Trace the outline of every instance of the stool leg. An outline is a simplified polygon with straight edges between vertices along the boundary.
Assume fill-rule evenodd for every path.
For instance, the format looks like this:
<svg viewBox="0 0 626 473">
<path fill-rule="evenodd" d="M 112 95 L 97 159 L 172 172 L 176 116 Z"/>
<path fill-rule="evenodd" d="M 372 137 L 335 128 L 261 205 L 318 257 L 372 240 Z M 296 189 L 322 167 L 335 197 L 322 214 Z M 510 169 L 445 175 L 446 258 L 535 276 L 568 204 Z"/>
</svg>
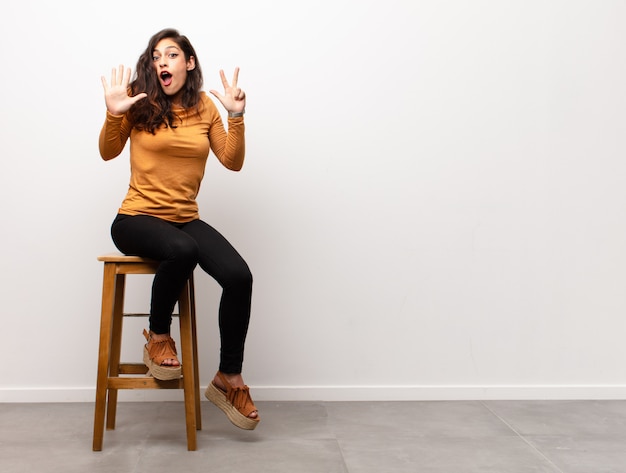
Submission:
<svg viewBox="0 0 626 473">
<path fill-rule="evenodd" d="M 196 398 L 199 394 L 195 392 L 193 349 L 191 321 L 190 292 L 189 284 L 187 282 L 179 300 L 179 319 L 181 339 L 182 362 L 182 366 L 184 397 L 188 450 L 193 451 L 197 449 L 196 440 Z"/>
<path fill-rule="evenodd" d="M 196 430 L 202 430 L 201 413 L 201 408 L 199 366 L 197 337 L 196 314 L 195 287 L 193 273 L 192 273 L 189 279 L 190 308 L 191 322 L 191 331 L 193 347 L 194 373 L 194 389 L 196 402 L 195 406 L 196 412 Z"/>
<path fill-rule="evenodd" d="M 123 309 L 125 289 L 125 274 L 116 274 L 115 293 L 113 311 L 112 334 L 109 370 L 109 377 L 117 377 L 119 374 L 119 369 L 121 353 L 123 321 Z M 117 406 L 118 390 L 113 388 L 108 388 L 108 395 L 106 421 L 106 430 L 115 430 L 116 410 Z"/>
<path fill-rule="evenodd" d="M 92 447 L 94 451 L 101 451 L 102 447 L 104 431 L 104 423 L 106 404 L 109 363 L 110 359 L 111 339 L 113 306 L 115 294 L 115 264 L 105 264 L 104 267 L 100 331 L 98 363 L 95 406 L 93 443 Z"/>
</svg>

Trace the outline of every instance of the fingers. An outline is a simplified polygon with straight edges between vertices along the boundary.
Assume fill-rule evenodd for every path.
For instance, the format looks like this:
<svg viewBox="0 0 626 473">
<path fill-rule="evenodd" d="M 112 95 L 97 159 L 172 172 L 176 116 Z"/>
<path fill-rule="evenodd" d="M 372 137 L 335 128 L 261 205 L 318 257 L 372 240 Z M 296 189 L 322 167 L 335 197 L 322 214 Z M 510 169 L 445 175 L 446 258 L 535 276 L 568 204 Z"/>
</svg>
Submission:
<svg viewBox="0 0 626 473">
<path fill-rule="evenodd" d="M 226 90 L 229 86 L 228 81 L 227 81 L 223 70 L 219 70 L 221 81 L 223 85 L 223 86 Z"/>
<path fill-rule="evenodd" d="M 116 74 L 116 69 L 114 68 L 112 68 L 111 74 L 111 78 L 110 83 L 112 87 L 116 85 L 117 81 Z"/>
<path fill-rule="evenodd" d="M 209 92 L 214 96 L 221 102 L 223 102 L 223 98 L 224 98 L 218 91 L 211 89 Z"/>
<path fill-rule="evenodd" d="M 111 78 L 110 83 L 112 87 L 118 85 L 127 86 L 130 81 L 131 73 L 131 68 L 125 68 L 123 65 L 119 65 L 117 71 L 116 68 L 112 68 L 111 74 Z"/>
<path fill-rule="evenodd" d="M 239 67 L 235 67 L 234 73 L 233 76 L 232 87 L 235 88 L 237 87 L 239 71 Z"/>
<path fill-rule="evenodd" d="M 236 67 L 234 71 L 231 87 L 235 88 L 237 87 L 239 71 L 239 67 Z M 229 84 L 225 76 L 224 70 L 220 70 L 219 72 L 222 83 L 225 89 L 229 87 Z"/>
<path fill-rule="evenodd" d="M 132 102 L 133 104 L 142 99 L 147 97 L 147 94 L 145 93 L 140 93 L 132 97 Z"/>
<path fill-rule="evenodd" d="M 240 69 L 239 67 L 235 67 L 234 73 L 233 75 L 232 84 L 229 84 L 226 78 L 223 69 L 219 71 L 221 80 L 226 94 L 231 97 L 236 101 L 240 101 L 245 100 L 245 92 L 241 89 L 237 87 L 238 81 L 238 77 Z M 210 91 L 211 93 L 222 101 L 221 96 L 215 91 Z"/>
<path fill-rule="evenodd" d="M 105 76 L 101 76 L 101 80 L 105 93 L 108 92 L 109 88 L 117 85 L 117 72 L 115 68 L 112 68 L 111 73 L 110 82 L 110 86 L 109 85 L 106 80 Z M 119 65 L 120 73 L 120 79 L 123 75 L 123 66 Z"/>
<path fill-rule="evenodd" d="M 131 75 L 131 68 L 127 68 L 126 71 L 122 85 L 126 86 L 129 84 Z M 120 66 L 121 70 L 123 67 L 124 66 Z"/>
<path fill-rule="evenodd" d="M 117 85 L 118 85 L 118 75 L 116 69 L 117 68 L 112 68 L 111 73 L 110 86 L 113 87 Z M 120 80 L 123 76 L 123 67 L 121 64 L 119 67 L 119 74 Z"/>
</svg>

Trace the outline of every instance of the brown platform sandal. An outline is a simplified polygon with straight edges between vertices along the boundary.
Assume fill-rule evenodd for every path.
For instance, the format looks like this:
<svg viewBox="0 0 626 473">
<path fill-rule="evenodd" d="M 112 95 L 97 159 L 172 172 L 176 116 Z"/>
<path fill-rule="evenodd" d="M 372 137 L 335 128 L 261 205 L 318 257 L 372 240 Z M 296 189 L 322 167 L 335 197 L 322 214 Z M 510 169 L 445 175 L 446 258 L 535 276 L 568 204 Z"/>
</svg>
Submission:
<svg viewBox="0 0 626 473">
<path fill-rule="evenodd" d="M 240 387 L 233 387 L 226 379 L 222 372 L 218 372 L 218 376 L 226 387 L 226 392 L 216 386 L 213 381 L 209 385 L 206 390 L 205 395 L 210 401 L 223 411 L 231 422 L 236 426 L 242 429 L 249 430 L 255 429 L 261 419 L 259 417 L 253 418 L 247 417 L 253 412 L 257 410 L 250 396 L 248 386 Z"/>
<path fill-rule="evenodd" d="M 177 359 L 177 354 L 174 340 L 170 337 L 161 341 L 154 340 L 144 328 L 143 333 L 148 343 L 144 346 L 143 355 L 143 360 L 154 378 L 165 381 L 180 378 L 182 371 L 181 365 L 175 366 L 162 365 L 163 361 L 167 359 Z"/>
</svg>

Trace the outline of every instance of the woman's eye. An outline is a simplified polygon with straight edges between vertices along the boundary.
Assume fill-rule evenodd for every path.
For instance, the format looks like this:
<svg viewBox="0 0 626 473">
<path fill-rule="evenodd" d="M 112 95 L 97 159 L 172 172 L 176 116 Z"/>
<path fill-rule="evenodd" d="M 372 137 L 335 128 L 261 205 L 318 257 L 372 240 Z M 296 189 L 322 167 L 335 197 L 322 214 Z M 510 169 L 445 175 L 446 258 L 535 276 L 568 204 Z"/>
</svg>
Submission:
<svg viewBox="0 0 626 473">
<path fill-rule="evenodd" d="M 157 56 L 153 56 L 152 58 L 153 62 L 155 62 L 159 60 L 159 57 Z"/>
<path fill-rule="evenodd" d="M 169 56 L 171 58 L 176 58 L 178 55 L 178 53 L 170 53 Z"/>
</svg>

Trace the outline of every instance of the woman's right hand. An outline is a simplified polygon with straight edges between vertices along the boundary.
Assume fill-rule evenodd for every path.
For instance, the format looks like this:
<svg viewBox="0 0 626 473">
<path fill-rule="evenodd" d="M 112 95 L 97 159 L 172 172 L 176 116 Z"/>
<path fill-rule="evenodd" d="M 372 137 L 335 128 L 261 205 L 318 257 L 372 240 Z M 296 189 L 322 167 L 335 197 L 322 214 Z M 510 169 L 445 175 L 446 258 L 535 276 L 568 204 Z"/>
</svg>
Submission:
<svg viewBox="0 0 626 473">
<path fill-rule="evenodd" d="M 107 109 L 112 115 L 121 115 L 128 111 L 134 103 L 146 97 L 147 93 L 140 93 L 132 97 L 128 96 L 128 86 L 130 82 L 131 71 L 130 67 L 124 70 L 124 66 L 120 64 L 118 72 L 115 68 L 112 68 L 110 86 L 103 75 L 101 78 L 105 94 L 105 101 Z"/>
</svg>

